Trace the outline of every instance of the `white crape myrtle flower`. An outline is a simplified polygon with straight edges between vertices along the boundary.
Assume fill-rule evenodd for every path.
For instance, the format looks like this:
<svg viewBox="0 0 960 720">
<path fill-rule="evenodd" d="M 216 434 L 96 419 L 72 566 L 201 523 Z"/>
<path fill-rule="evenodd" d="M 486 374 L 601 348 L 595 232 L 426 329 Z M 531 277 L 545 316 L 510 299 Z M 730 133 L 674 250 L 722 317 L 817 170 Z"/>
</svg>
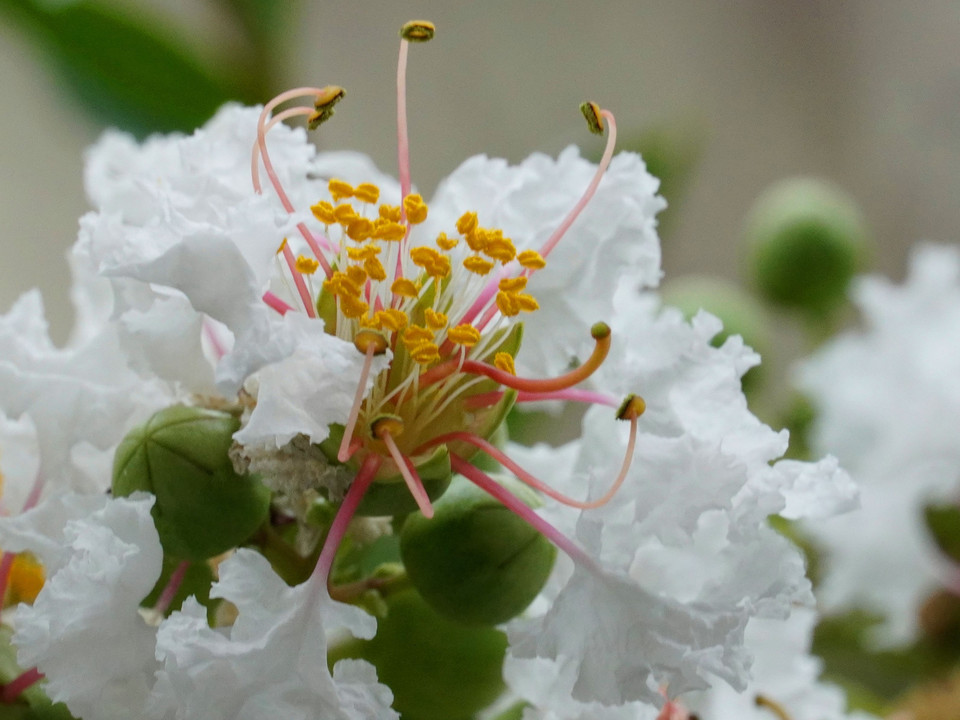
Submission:
<svg viewBox="0 0 960 720">
<path fill-rule="evenodd" d="M 291 589 L 254 550 L 238 550 L 222 564 L 212 595 L 231 601 L 239 612 L 231 627 L 210 627 L 198 602 L 190 601 L 156 626 L 131 629 L 126 663 L 105 663 L 96 677 L 116 697 L 129 698 L 129 715 L 169 720 L 205 717 L 395 717 L 390 693 L 365 661 L 340 661 L 328 672 L 325 650 L 342 630 L 358 639 L 373 635 L 375 620 L 341 601 L 380 586 L 361 580 L 337 586 L 335 556 L 363 502 L 406 485 L 408 506 L 385 505 L 382 515 L 434 514 L 432 502 L 455 472 L 484 489 L 567 553 L 528 615 L 509 624 L 510 657 L 558 669 L 572 707 L 640 708 L 641 717 L 656 715 L 665 700 L 720 679 L 741 690 L 749 678 L 745 632 L 755 617 L 786 617 L 792 604 L 811 600 L 800 555 L 765 524 L 769 515 L 827 514 L 848 506 L 854 493 L 835 462 L 768 464 L 784 452 L 787 438 L 762 425 L 747 410 L 738 379 L 758 358 L 735 338 L 717 350 L 708 345 L 720 324 L 704 315 L 690 325 L 636 290 L 655 286 L 660 276 L 655 214 L 665 205 L 638 155 L 613 155 L 617 127 L 612 113 L 590 102 L 581 107 L 593 131 L 608 136 L 602 161 L 595 167 L 571 148 L 554 160 L 538 154 L 516 167 L 482 157 L 467 160 L 428 203 L 412 188 L 403 90 L 409 41 L 432 37 L 432 24 L 411 23 L 403 31 L 398 75 L 399 181 L 388 180 L 359 154 L 315 154 L 302 130 L 287 129 L 280 120 L 305 115 L 312 126 L 329 119 L 342 88 L 298 88 L 254 109 L 228 106 L 193 136 L 154 137 L 141 145 L 119 134 L 110 134 L 89 154 L 88 192 L 96 209 L 84 218 L 72 259 L 78 278 L 105 277 L 77 294 L 87 315 L 115 332 L 115 347 L 142 384 L 160 383 L 169 402 L 212 391 L 209 358 L 218 401 L 246 409 L 233 451 L 279 454 L 303 440 L 346 488 L 309 487 L 335 504 L 311 577 Z M 34 630 L 71 614 L 64 589 L 84 567 L 101 567 L 86 538 L 102 536 L 121 558 L 100 572 L 105 605 L 131 623 L 150 585 L 147 569 L 127 583 L 128 560 L 156 556 L 156 540 L 112 519 L 142 500 L 97 500 L 104 505 L 79 512 L 59 535 L 49 529 L 53 502 L 21 517 L 3 536 L 46 547 L 52 571 L 29 616 Z M 558 450 L 517 451 L 549 484 L 528 475 L 489 442 L 513 404 L 551 400 L 589 402 L 583 439 Z M 90 718 L 91 687 L 74 676 L 66 661 L 83 662 L 76 642 L 55 662 L 56 640 L 33 631 L 18 635 L 22 657 L 36 659 L 58 696 Z M 470 461 L 478 448 L 552 499 L 537 513 Z M 76 637 L 113 636 L 104 613 L 90 610 Z M 52 401 L 49 414 L 30 417 L 40 437 L 58 418 Z M 314 106 L 277 107 L 308 96 Z M 78 444 L 70 435 L 61 453 Z"/>
<path fill-rule="evenodd" d="M 799 368 L 797 385 L 808 394 L 817 412 L 811 439 L 813 449 L 831 448 L 862 487 L 862 512 L 804 526 L 824 552 L 821 600 L 827 612 L 861 607 L 885 617 L 876 639 L 888 643 L 902 643 L 916 636 L 919 606 L 938 587 L 956 585 L 957 569 L 939 553 L 924 522 L 925 505 L 956 502 L 960 481 L 960 445 L 957 433 L 960 416 L 960 252 L 956 246 L 920 245 L 913 252 L 906 281 L 900 286 L 877 275 L 859 278 L 852 293 L 863 320 L 862 327 L 836 336 Z"/>
<path fill-rule="evenodd" d="M 652 703 L 706 687 L 714 675 L 739 690 L 746 688 L 750 658 L 743 636 L 752 617 L 785 618 L 794 604 L 813 602 L 800 553 L 766 524 L 767 516 L 778 513 L 791 518 L 845 511 L 854 505 L 857 492 L 832 457 L 815 464 L 786 461 L 770 465 L 786 448 L 786 434 L 774 432 L 750 414 L 740 388 L 740 376 L 759 359 L 736 336 L 717 349 L 708 342 L 721 329 L 718 320 L 702 313 L 688 325 L 677 310 L 659 311 L 656 297 L 638 295 L 632 286 L 623 286 L 616 299 L 624 340 L 592 380 L 608 388 L 639 387 L 648 403 L 633 450 L 636 459 L 612 503 L 580 510 L 547 500 L 540 514 L 561 530 L 575 535 L 602 562 L 603 572 L 559 564 L 533 612 L 510 623 L 511 655 L 517 658 L 552 658 L 560 676 L 571 678 L 572 699 L 583 702 L 596 698 L 612 706 L 637 699 Z M 616 471 L 626 439 L 604 428 L 593 409 L 584 417 L 584 437 L 561 448 L 510 449 L 523 467 L 549 479 L 554 489 L 585 500 L 588 485 L 597 498 Z"/>
</svg>

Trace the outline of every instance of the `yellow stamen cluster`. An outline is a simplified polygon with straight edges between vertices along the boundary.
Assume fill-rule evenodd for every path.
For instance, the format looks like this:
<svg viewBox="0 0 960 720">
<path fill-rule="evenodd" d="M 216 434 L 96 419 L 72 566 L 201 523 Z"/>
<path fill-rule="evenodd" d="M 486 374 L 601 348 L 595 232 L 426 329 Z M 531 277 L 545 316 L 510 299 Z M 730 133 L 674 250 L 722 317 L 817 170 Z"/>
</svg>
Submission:
<svg viewBox="0 0 960 720">
<path fill-rule="evenodd" d="M 516 374 L 514 359 L 509 353 L 503 352 L 499 352 L 495 354 L 494 365 L 499 369 L 512 375 Z"/>
<path fill-rule="evenodd" d="M 514 278 L 504 278 L 498 283 L 499 290 L 495 299 L 498 308 L 503 315 L 510 317 L 516 316 L 521 312 L 531 312 L 537 310 L 539 306 L 535 298 L 528 294 L 523 292 L 527 282 L 527 278 L 522 276 Z"/>
</svg>

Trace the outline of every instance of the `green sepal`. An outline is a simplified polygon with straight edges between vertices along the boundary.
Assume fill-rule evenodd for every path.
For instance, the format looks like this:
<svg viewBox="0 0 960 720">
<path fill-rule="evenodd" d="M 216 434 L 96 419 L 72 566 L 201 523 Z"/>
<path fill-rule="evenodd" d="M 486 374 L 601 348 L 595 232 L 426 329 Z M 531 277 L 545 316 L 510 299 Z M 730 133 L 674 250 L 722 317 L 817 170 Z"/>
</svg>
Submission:
<svg viewBox="0 0 960 720">
<path fill-rule="evenodd" d="M 492 625 L 504 622 L 520 614 L 539 593 L 551 573 L 557 549 L 541 534 L 491 496 L 458 475 L 447 493 L 434 506 L 434 518 L 428 519 L 418 512 L 407 517 L 400 533 L 400 551 L 410 580 L 435 611 L 459 623 L 475 625 Z M 533 507 L 540 505 L 537 496 L 528 488 L 511 477 L 497 479 L 520 499 Z"/>
<path fill-rule="evenodd" d="M 241 476 L 236 473 L 228 456 L 233 434 L 239 427 L 239 419 L 226 413 L 194 407 L 174 406 L 156 413 L 142 426 L 130 432 L 119 446 L 114 459 L 112 490 L 115 496 L 126 496 L 137 491 L 151 492 L 157 498 L 152 513 L 165 553 L 184 560 L 203 561 L 241 544 L 263 523 L 269 513 L 270 491 L 254 476 Z"/>
<path fill-rule="evenodd" d="M 502 668 L 507 642 L 504 633 L 489 627 L 467 627 L 441 617 L 411 588 L 386 597 L 386 615 L 378 620 L 377 635 L 371 640 L 356 640 L 331 648 L 327 658 L 330 665 L 343 658 L 363 658 L 375 665 L 379 680 L 390 687 L 394 694 L 393 706 L 405 720 L 468 720 L 495 700 L 503 691 Z"/>
</svg>

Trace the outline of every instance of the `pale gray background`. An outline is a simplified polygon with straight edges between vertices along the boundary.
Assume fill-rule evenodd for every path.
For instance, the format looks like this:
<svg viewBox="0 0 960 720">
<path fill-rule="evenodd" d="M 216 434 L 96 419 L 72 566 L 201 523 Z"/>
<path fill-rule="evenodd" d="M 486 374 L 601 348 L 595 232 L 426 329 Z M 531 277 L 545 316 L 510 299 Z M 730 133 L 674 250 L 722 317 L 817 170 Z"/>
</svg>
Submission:
<svg viewBox="0 0 960 720">
<path fill-rule="evenodd" d="M 797 173 L 815 173 L 839 182 L 862 204 L 880 249 L 874 263 L 887 274 L 900 275 L 908 245 L 919 239 L 957 240 L 960 170 L 960 6 L 956 2 L 901 3 L 895 0 L 701 0 L 648 0 L 629 2 L 303 2 L 303 14 L 285 44 L 285 75 L 290 85 L 338 83 L 351 93 L 319 140 L 324 147 L 363 149 L 385 169 L 395 172 L 395 115 L 394 84 L 398 26 L 406 19 L 425 17 L 438 24 L 437 40 L 411 50 L 410 115 L 414 180 L 426 193 L 464 158 L 479 151 L 518 160 L 535 149 L 554 153 L 570 142 L 597 143 L 586 132 L 576 104 L 591 97 L 615 111 L 623 130 L 668 121 L 706 129 L 702 161 L 664 248 L 667 276 L 698 271 L 738 276 L 740 227 L 752 200 L 771 180 Z M 55 79 L 41 64 L 42 57 L 15 28 L 0 25 L 0 168 L 0 308 L 6 309 L 18 294 L 37 284 L 44 290 L 56 337 L 65 338 L 70 321 L 66 267 L 60 258 L 75 236 L 77 219 L 86 207 L 81 181 L 82 151 L 99 132 L 69 101 L 59 97 Z M 209 54 L 228 52 L 239 36 L 219 15 L 213 1 L 155 0 L 139 3 L 148 15 L 180 29 L 185 40 Z"/>
</svg>

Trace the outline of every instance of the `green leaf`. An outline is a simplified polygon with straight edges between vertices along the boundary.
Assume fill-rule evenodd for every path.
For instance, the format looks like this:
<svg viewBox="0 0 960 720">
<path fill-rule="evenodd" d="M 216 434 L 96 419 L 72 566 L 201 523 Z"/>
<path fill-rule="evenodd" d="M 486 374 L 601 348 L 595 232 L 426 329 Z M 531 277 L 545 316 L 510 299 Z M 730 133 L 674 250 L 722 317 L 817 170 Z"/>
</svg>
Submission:
<svg viewBox="0 0 960 720">
<path fill-rule="evenodd" d="M 950 505 L 942 506 L 931 506 L 925 508 L 924 513 L 927 527 L 941 551 L 954 561 L 960 561 L 960 507 Z"/>
<path fill-rule="evenodd" d="M 47 52 L 72 94 L 103 123 L 115 125 L 139 135 L 152 132 L 191 131 L 205 122 L 221 104 L 230 99 L 255 100 L 257 78 L 245 78 L 228 68 L 208 69 L 167 30 L 99 2 L 83 1 L 63 6 L 48 5 L 32 0 L 0 0 L 0 9 L 10 12 Z"/>
</svg>

